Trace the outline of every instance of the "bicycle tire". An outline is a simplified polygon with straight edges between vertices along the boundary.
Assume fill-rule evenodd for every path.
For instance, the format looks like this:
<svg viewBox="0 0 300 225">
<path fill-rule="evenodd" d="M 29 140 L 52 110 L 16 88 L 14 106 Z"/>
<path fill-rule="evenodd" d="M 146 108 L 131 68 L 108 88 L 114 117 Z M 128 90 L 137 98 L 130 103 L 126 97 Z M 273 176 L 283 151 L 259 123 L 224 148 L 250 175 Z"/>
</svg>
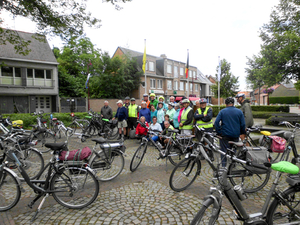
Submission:
<svg viewBox="0 0 300 225">
<path fill-rule="evenodd" d="M 212 218 L 212 211 L 214 208 L 214 200 L 211 198 L 207 198 L 209 199 L 205 200 L 202 206 L 193 219 L 191 223 L 191 225 L 213 225 L 217 220 L 220 212 L 220 208 L 216 210 L 218 210 L 217 216 L 216 214 L 215 218 Z"/>
<path fill-rule="evenodd" d="M 107 134 L 107 138 L 110 140 L 116 139 L 117 138 L 119 133 L 118 132 L 118 128 L 116 127 L 112 128 L 113 129 L 109 128 L 110 129 L 108 133 Z"/>
<path fill-rule="evenodd" d="M 230 181 L 233 186 L 237 185 L 241 185 L 243 188 L 244 192 L 248 193 L 252 193 L 256 192 L 260 190 L 268 183 L 270 176 L 270 171 L 264 174 L 255 174 L 245 168 L 243 164 L 236 162 L 232 162 L 228 170 L 228 177 Z"/>
<path fill-rule="evenodd" d="M 23 151 L 24 159 L 17 157 L 19 158 L 21 163 L 22 163 L 22 166 L 28 175 L 31 180 L 36 178 L 39 177 L 43 170 L 44 166 L 44 159 L 38 150 L 33 148 L 30 148 Z M 22 181 L 25 179 L 19 176 Z M 19 173 L 18 171 L 17 174 Z"/>
<path fill-rule="evenodd" d="M 146 143 L 142 143 L 137 149 L 134 154 L 131 161 L 130 166 L 130 171 L 133 172 L 138 168 L 142 161 L 146 152 L 147 146 L 147 144 Z"/>
<path fill-rule="evenodd" d="M 117 177 L 123 170 L 125 162 L 124 157 L 122 153 L 116 150 L 113 150 L 111 154 L 111 158 L 108 163 L 108 161 L 103 159 L 104 155 L 99 152 L 99 155 L 95 154 L 90 163 L 92 169 L 93 169 L 98 180 L 103 181 L 109 181 Z"/>
<path fill-rule="evenodd" d="M 77 127 L 78 126 L 74 123 L 72 123 L 68 126 L 73 130 L 71 130 L 70 135 L 71 137 L 75 132 L 76 134 Z"/>
<path fill-rule="evenodd" d="M 179 148 L 173 147 L 172 148 L 168 156 L 168 158 L 172 165 L 177 166 L 179 162 L 180 163 L 185 157 L 185 153 L 184 155 L 181 150 Z M 181 166 L 186 166 L 183 164 L 181 164 Z"/>
<path fill-rule="evenodd" d="M 178 192 L 182 191 L 186 189 L 194 182 L 198 175 L 200 175 L 201 169 L 201 163 L 199 159 L 195 157 L 191 157 L 183 160 L 179 163 L 176 165 L 171 174 L 169 180 L 169 184 L 172 190 Z M 186 166 L 182 166 L 182 164 L 184 165 Z"/>
<path fill-rule="evenodd" d="M 53 192 L 52 194 L 55 200 L 60 204 L 68 208 L 75 209 L 80 209 L 85 207 L 93 203 L 97 197 L 99 192 L 99 183 L 95 176 L 92 172 L 87 169 L 83 168 L 73 167 L 68 167 L 61 169 L 57 174 L 56 172 L 51 180 L 50 188 Z"/>
<path fill-rule="evenodd" d="M 98 130 L 97 129 L 94 125 L 90 125 L 92 126 L 88 126 L 85 131 L 84 134 L 91 135 L 89 136 L 93 136 L 97 135 Z"/>
<path fill-rule="evenodd" d="M 5 211 L 6 211 L 12 208 L 19 202 L 21 194 L 20 186 L 19 185 L 16 178 L 8 171 L 4 170 L 0 172 L 0 197 L 1 195 L 0 202 L 0 212 Z"/>
<path fill-rule="evenodd" d="M 266 217 L 268 225 L 273 225 L 275 220 L 277 225 L 278 224 L 288 224 L 292 222 L 300 221 L 299 216 L 296 216 L 294 212 L 293 212 L 284 204 L 282 204 L 280 199 L 276 197 L 275 197 L 271 204 L 267 213 L 267 217 Z M 297 207 L 297 212 L 299 212 L 300 210 L 300 203 L 299 205 L 300 199 L 300 192 L 299 187 L 293 187 L 288 188 L 280 195 L 290 204 L 294 203 L 295 202 L 295 207 Z M 297 193 L 297 200 L 295 200 L 295 197 Z M 294 205 L 290 205 L 293 207 Z"/>
</svg>

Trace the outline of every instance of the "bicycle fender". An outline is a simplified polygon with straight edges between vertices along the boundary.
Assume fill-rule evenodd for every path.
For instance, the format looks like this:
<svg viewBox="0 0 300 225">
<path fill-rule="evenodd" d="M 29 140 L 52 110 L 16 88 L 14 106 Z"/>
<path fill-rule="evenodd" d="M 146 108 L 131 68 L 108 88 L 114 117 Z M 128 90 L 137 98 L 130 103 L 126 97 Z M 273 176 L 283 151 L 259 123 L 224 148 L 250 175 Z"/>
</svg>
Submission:
<svg viewBox="0 0 300 225">
<path fill-rule="evenodd" d="M 204 204 L 207 208 L 209 205 L 208 203 L 211 201 L 209 200 L 213 200 L 214 204 L 214 208 L 220 209 L 219 198 L 213 195 L 209 195 L 205 197 L 204 198 L 203 206 Z"/>
<path fill-rule="evenodd" d="M 14 178 L 16 178 L 18 185 L 20 188 L 21 192 L 25 192 L 25 189 L 24 189 L 20 180 L 16 173 L 12 170 L 6 167 L 3 167 L 2 170 L 0 165 L 0 174 L 1 174 L 3 170 L 4 170 L 12 174 Z"/>
</svg>

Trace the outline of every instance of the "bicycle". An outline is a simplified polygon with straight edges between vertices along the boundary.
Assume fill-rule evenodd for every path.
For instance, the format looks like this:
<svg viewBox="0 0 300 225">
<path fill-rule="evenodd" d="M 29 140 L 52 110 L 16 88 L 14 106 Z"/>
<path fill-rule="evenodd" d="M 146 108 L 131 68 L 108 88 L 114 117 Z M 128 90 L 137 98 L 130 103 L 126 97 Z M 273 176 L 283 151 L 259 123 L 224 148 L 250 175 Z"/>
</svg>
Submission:
<svg viewBox="0 0 300 225">
<path fill-rule="evenodd" d="M 15 149 L 14 153 L 18 158 L 23 167 L 26 171 L 30 179 L 34 179 L 40 175 L 44 167 L 44 160 L 41 152 L 33 147 L 36 143 L 37 142 L 34 142 L 30 141 L 29 137 L 22 137 L 23 133 L 15 133 L 5 138 L 1 137 L 0 138 L 1 142 L 0 143 L 0 149 L 4 151 L 4 146 L 9 145 L 14 147 Z M 8 158 L 6 154 L 1 154 L 0 156 L 0 160 L 7 161 L 7 164 L 10 169 L 14 169 L 18 168 L 16 166 L 10 158 Z M 19 180 L 23 180 L 23 178 L 19 176 Z"/>
<path fill-rule="evenodd" d="M 194 137 L 194 135 L 179 135 L 179 130 L 174 129 L 174 130 L 169 129 L 168 131 L 172 134 L 169 136 L 165 136 L 159 135 L 163 138 L 169 139 L 168 143 L 165 150 L 161 149 L 158 143 L 155 142 L 151 137 L 151 135 L 158 135 L 159 131 L 152 131 L 147 128 L 148 132 L 146 137 L 142 137 L 142 140 L 140 145 L 136 150 L 132 158 L 130 165 L 130 171 L 133 172 L 138 168 L 142 161 L 146 153 L 149 141 L 158 151 L 159 155 L 158 159 L 162 159 L 166 158 L 175 166 L 182 160 L 185 154 L 193 148 L 194 144 L 192 140 Z"/>
<path fill-rule="evenodd" d="M 65 126 L 63 122 L 59 120 L 57 120 L 56 123 L 55 127 L 56 126 L 55 130 L 56 128 L 55 136 L 59 139 L 63 138 L 61 137 L 63 136 L 68 137 L 72 136 L 73 132 L 74 133 L 72 129 Z"/>
<path fill-rule="evenodd" d="M 201 169 L 201 162 L 200 157 L 202 155 L 214 172 L 216 167 L 208 154 L 210 152 L 215 152 L 219 151 L 220 147 L 216 143 L 220 137 L 213 133 L 205 132 L 205 129 L 197 127 L 198 131 L 202 133 L 202 137 L 200 142 L 196 143 L 196 148 L 194 148 L 192 153 L 188 153 L 184 159 L 174 168 L 170 176 L 169 180 L 169 184 L 172 190 L 179 192 L 184 190 L 188 188 L 196 179 L 200 175 Z M 264 172 L 258 172 L 253 170 L 245 165 L 238 162 L 232 162 L 229 166 L 228 173 L 228 177 L 232 185 L 241 184 L 245 192 L 250 193 L 255 192 L 263 188 L 267 184 L 270 177 L 270 171 Z M 232 149 L 227 149 L 235 152 L 238 148 L 237 157 L 240 158 L 244 156 L 250 149 L 246 148 L 242 142 L 237 143 L 232 141 L 233 146 Z M 211 137 L 212 141 L 205 137 Z"/>
<path fill-rule="evenodd" d="M 81 130 L 81 132 L 83 132 L 89 124 L 89 121 L 84 119 L 80 119 L 73 114 L 75 113 L 71 113 L 70 115 L 72 118 L 72 123 L 68 126 L 72 129 L 72 133 L 69 135 L 72 135 L 77 132 L 76 131 L 79 127 Z"/>
<path fill-rule="evenodd" d="M 249 215 L 241 203 L 244 199 L 248 198 L 239 184 L 233 187 L 227 179 L 228 171 L 228 165 L 224 168 L 219 165 L 218 169 L 214 171 L 214 176 L 213 180 L 218 182 L 216 186 L 210 188 L 210 195 L 206 196 L 202 206 L 195 216 L 190 225 L 202 224 L 211 225 L 216 223 L 221 210 L 224 195 L 228 199 L 230 204 L 233 206 L 236 219 L 242 221 L 246 225 L 261 225 L 265 224 L 272 225 L 278 222 L 281 224 L 299 224 L 300 220 L 300 213 L 299 209 L 296 209 L 292 206 L 299 207 L 300 200 L 295 200 L 296 195 L 300 190 L 300 185 L 299 168 L 293 164 L 285 161 L 278 162 L 273 164 L 269 163 L 262 165 L 251 162 L 238 159 L 233 151 L 228 151 L 228 154 L 218 150 L 219 153 L 236 162 L 260 169 L 265 170 L 269 167 L 276 171 L 277 171 L 275 179 L 269 193 L 263 206 L 261 212 L 255 213 Z M 296 176 L 292 175 L 289 175 L 286 181 L 290 186 L 282 192 L 282 191 L 276 189 L 282 173 L 297 174 Z M 271 203 L 271 199 L 274 195 L 274 199 Z"/>
<path fill-rule="evenodd" d="M 81 161 L 68 161 L 60 162 L 59 155 L 65 150 L 66 144 L 64 143 L 48 143 L 44 145 L 52 150 L 53 154 L 49 162 L 45 167 L 42 173 L 47 172 L 46 175 L 45 180 L 38 177 L 37 180 L 31 180 L 14 152 L 15 150 L 13 147 L 7 146 L 5 152 L 8 156 L 16 165 L 26 183 L 34 190 L 37 195 L 28 205 L 31 208 L 38 199 L 43 198 L 36 212 L 31 221 L 33 222 L 40 210 L 46 198 L 51 194 L 58 203 L 68 208 L 75 209 L 80 209 L 89 205 L 94 202 L 98 195 L 99 191 L 99 184 L 93 172 L 86 163 L 82 163 Z M 0 162 L 0 194 L 1 198 L 0 211 L 6 211 L 14 207 L 20 199 L 22 187 L 22 184 L 15 173 L 10 169 L 7 166 L 6 162 L 2 159 Z"/>
</svg>

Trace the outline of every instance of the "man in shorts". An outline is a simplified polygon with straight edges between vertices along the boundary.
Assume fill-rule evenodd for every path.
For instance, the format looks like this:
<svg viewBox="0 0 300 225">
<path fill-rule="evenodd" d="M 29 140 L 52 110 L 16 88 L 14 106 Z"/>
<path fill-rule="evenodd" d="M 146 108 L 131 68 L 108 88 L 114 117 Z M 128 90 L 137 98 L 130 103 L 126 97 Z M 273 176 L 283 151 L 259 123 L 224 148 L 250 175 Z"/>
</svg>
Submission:
<svg viewBox="0 0 300 225">
<path fill-rule="evenodd" d="M 128 118 L 128 111 L 123 105 L 123 103 L 120 99 L 117 103 L 118 108 L 115 117 L 112 119 L 118 119 L 118 123 L 119 135 L 118 139 L 124 138 L 124 136 L 126 136 L 127 123 L 126 121 Z M 123 133 L 122 135 L 122 131 L 123 129 Z"/>
</svg>

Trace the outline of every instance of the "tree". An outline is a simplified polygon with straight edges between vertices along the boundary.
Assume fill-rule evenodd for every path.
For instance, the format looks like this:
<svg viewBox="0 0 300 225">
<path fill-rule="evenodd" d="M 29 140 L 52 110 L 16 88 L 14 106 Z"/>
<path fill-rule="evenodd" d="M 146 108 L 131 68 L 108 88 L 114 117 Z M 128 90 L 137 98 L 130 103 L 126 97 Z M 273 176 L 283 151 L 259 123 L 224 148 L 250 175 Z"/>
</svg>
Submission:
<svg viewBox="0 0 300 225">
<path fill-rule="evenodd" d="M 254 86 L 258 79 L 261 79 L 263 83 L 269 86 L 293 79 L 298 81 L 300 77 L 300 59 L 299 55 L 300 43 L 300 10 L 300 0 L 281 0 L 278 6 L 275 7 L 270 16 L 270 22 L 264 25 L 260 30 L 260 37 L 264 43 L 261 46 L 261 50 L 257 56 L 253 56 L 253 58 L 248 58 L 248 64 L 250 68 L 246 69 L 247 75 L 247 80 L 251 82 Z"/>
<path fill-rule="evenodd" d="M 55 47 L 53 50 L 55 56 L 56 56 L 59 63 L 58 67 L 59 83 L 59 93 L 61 97 L 86 97 L 87 95 L 86 83 L 88 71 L 92 76 L 89 83 L 90 97 L 95 98 L 122 98 L 128 95 L 132 90 L 137 89 L 140 82 L 140 77 L 143 73 L 137 70 L 137 64 L 136 60 L 128 58 L 115 58 L 111 59 L 107 52 L 103 53 L 93 45 L 89 38 L 85 37 L 81 38 L 72 37 L 63 49 L 61 51 Z"/>
<path fill-rule="evenodd" d="M 30 19 L 37 24 L 38 32 L 39 35 L 46 35 L 48 34 L 58 36 L 65 40 L 66 40 L 71 36 L 80 36 L 84 34 L 84 26 L 99 28 L 101 20 L 91 16 L 91 13 L 86 10 L 86 4 L 87 0 L 0 0 L 0 13 L 5 11 L 15 16 L 25 17 Z M 1 24 L 5 21 L 0 18 L 0 45 L 8 42 L 15 45 L 16 52 L 22 54 L 28 54 L 30 51 L 27 46 L 31 43 L 25 41 L 14 32 L 1 28 Z M 106 2 L 110 2 L 115 6 L 118 11 L 122 8 L 112 0 L 105 0 Z M 117 0 L 124 2 L 131 0 Z"/>
<path fill-rule="evenodd" d="M 224 59 L 222 60 L 221 61 L 221 66 L 220 85 L 220 97 L 227 98 L 225 97 L 235 96 L 237 92 L 238 86 L 239 88 L 238 81 L 238 77 L 235 77 L 231 72 L 231 64 Z M 218 80 L 216 83 L 217 84 L 212 86 L 212 90 L 216 99 L 218 96 L 218 82 L 219 84 Z M 216 81 L 218 75 L 216 73 Z M 219 67 L 219 65 L 217 68 L 217 72 Z"/>
</svg>

